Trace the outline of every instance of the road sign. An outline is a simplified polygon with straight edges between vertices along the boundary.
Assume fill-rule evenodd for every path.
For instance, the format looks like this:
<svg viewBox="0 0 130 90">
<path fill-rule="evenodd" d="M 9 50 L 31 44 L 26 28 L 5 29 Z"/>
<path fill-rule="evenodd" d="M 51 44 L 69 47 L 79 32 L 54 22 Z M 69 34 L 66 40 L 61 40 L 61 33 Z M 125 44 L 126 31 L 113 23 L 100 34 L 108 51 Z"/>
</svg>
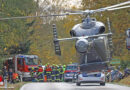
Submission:
<svg viewBox="0 0 130 90">
<path fill-rule="evenodd" d="M 120 64 L 120 59 L 112 59 L 110 63 L 111 64 Z"/>
<path fill-rule="evenodd" d="M 118 62 L 110 62 L 110 64 L 120 64 L 120 61 L 116 61 Z"/>
</svg>

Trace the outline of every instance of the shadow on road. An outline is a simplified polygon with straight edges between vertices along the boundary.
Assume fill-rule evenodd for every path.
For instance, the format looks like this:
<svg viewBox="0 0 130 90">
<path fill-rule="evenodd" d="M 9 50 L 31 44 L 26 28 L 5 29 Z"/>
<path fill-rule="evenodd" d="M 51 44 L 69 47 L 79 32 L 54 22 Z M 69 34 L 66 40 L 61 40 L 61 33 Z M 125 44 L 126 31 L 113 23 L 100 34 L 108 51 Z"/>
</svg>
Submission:
<svg viewBox="0 0 130 90">
<path fill-rule="evenodd" d="M 99 85 L 80 85 L 83 86 L 101 86 Z"/>
</svg>

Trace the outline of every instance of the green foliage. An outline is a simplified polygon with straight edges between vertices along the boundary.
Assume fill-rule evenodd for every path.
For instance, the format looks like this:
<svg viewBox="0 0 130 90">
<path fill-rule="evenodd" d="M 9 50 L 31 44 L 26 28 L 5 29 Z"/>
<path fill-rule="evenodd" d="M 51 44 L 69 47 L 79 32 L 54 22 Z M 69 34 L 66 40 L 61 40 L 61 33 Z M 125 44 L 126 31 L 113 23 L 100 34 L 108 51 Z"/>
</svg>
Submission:
<svg viewBox="0 0 130 90">
<path fill-rule="evenodd" d="M 26 53 L 30 50 L 29 49 L 31 43 L 29 38 L 31 34 L 32 35 L 33 30 L 29 30 L 30 26 L 31 28 L 35 21 L 35 20 L 20 19 L 18 20 L 19 19 L 16 19 L 12 20 L 0 21 L 0 34 L 4 36 L 3 37 L 0 41 L 2 42 L 1 45 L 1 49 L 3 49 L 3 53 L 10 54 Z M 37 4 L 37 3 L 33 1 L 35 0 L 0 0 L 1 4 L 2 2 L 1 10 L 0 8 L 1 12 L 2 13 L 0 13 L 2 17 L 1 18 L 7 17 L 20 16 L 30 15 L 34 13 L 35 13 Z M 6 51 L 4 51 L 4 48 L 6 48 Z"/>
<path fill-rule="evenodd" d="M 121 60 L 121 68 L 124 69 L 127 67 L 130 67 L 130 60 Z"/>
</svg>

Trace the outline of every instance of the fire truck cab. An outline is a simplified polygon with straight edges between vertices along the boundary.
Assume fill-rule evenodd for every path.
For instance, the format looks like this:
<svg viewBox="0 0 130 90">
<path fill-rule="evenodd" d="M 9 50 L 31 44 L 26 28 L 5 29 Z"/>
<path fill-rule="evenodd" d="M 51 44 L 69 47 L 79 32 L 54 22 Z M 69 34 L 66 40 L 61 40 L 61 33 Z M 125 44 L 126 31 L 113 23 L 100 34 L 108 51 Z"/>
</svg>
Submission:
<svg viewBox="0 0 130 90">
<path fill-rule="evenodd" d="M 6 64 L 8 71 L 10 67 L 11 68 L 14 70 L 12 71 L 18 73 L 20 77 L 22 77 L 23 80 L 26 80 L 31 79 L 30 70 L 32 67 L 35 69 L 38 67 L 38 61 L 39 63 L 38 59 L 39 60 L 37 55 L 16 55 L 12 58 L 9 58 L 7 61 L 6 59 L 5 66 Z"/>
</svg>

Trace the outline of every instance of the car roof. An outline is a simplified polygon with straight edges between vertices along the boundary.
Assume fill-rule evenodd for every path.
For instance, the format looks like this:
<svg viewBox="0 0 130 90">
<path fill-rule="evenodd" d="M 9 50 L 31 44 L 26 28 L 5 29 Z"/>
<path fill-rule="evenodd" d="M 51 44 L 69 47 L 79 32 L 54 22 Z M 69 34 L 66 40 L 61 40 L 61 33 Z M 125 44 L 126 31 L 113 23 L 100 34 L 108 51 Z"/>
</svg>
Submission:
<svg viewBox="0 0 130 90">
<path fill-rule="evenodd" d="M 69 64 L 66 66 L 78 66 L 78 64 Z"/>
</svg>

